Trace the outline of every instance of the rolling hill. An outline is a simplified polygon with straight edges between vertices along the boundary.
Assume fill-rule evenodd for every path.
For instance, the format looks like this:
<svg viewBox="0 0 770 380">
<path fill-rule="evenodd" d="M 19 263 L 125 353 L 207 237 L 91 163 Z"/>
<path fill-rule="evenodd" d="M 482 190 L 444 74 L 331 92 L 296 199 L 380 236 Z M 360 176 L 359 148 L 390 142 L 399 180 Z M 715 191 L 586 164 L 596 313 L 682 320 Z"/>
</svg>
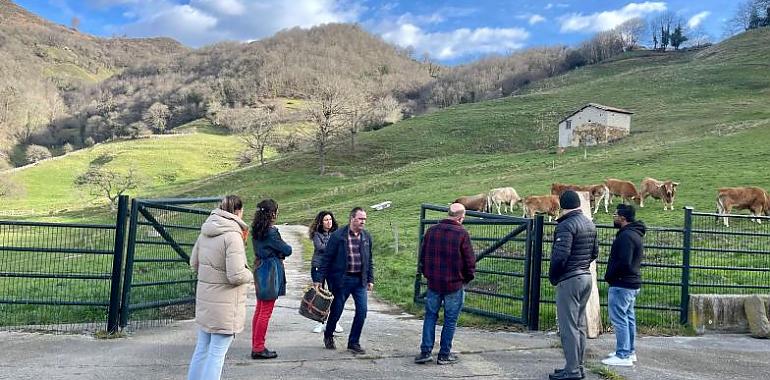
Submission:
<svg viewBox="0 0 770 380">
<path fill-rule="evenodd" d="M 479 193 L 498 186 L 514 186 L 521 195 L 546 194 L 552 182 L 592 183 L 611 177 L 639 182 L 643 177 L 671 178 L 681 183 L 675 206 L 692 205 L 698 210 L 713 211 L 716 187 L 746 185 L 770 187 L 770 174 L 765 169 L 770 163 L 770 153 L 765 146 L 770 139 L 770 66 L 765 58 L 770 56 L 770 29 L 750 31 L 703 50 L 682 52 L 632 52 L 611 61 L 578 69 L 565 75 L 534 83 L 521 95 L 486 102 L 456 106 L 437 112 L 412 118 L 380 130 L 360 134 L 360 144 L 354 154 L 344 146 L 345 138 L 327 159 L 329 176 L 318 176 L 315 158 L 310 151 L 276 158 L 267 165 L 209 177 L 205 173 L 169 184 L 142 188 L 139 196 L 240 194 L 246 198 L 248 220 L 258 199 L 271 196 L 281 204 L 280 222 L 307 223 L 319 209 L 332 209 L 341 220 L 352 206 L 366 206 L 390 199 L 394 204 L 388 210 L 370 213 L 368 228 L 374 233 L 379 294 L 396 303 L 409 304 L 411 297 L 420 203 L 447 203 L 459 195 Z M 572 150 L 558 156 L 552 147 L 558 120 L 589 101 L 632 110 L 632 135 L 611 145 Z M 663 212 L 661 203 L 652 200 L 637 215 L 651 226 L 681 226 L 682 211 Z M 29 169 L 21 181 L 30 188 L 38 186 L 30 178 L 47 166 Z M 77 196 L 69 196 L 55 207 L 77 208 Z M 185 159 L 208 161 L 189 150 Z M 597 222 L 610 222 L 610 216 L 600 213 Z M 40 207 L 54 202 L 38 196 Z M 32 201 L 21 199 L 0 201 L 16 204 Z M 95 152 L 79 162 L 82 169 Z M 394 248 L 396 231 L 399 238 L 397 255 Z M 222 167 L 208 174 L 221 173 L 230 168 Z"/>
<path fill-rule="evenodd" d="M 770 173 L 763 169 L 770 164 L 770 151 L 765 147 L 770 138 L 770 72 L 766 57 L 770 55 L 770 29 L 747 32 L 704 50 L 672 53 L 638 52 L 534 84 L 525 94 L 487 102 L 456 106 L 437 113 L 412 118 L 381 130 L 363 134 L 355 155 L 341 147 L 326 161 L 335 176 L 318 177 L 313 154 L 298 155 L 278 160 L 264 168 L 255 168 L 190 186 L 184 194 L 242 194 L 251 206 L 262 197 L 274 197 L 282 207 L 281 222 L 308 222 L 319 209 L 330 209 L 343 216 L 354 205 L 368 206 L 388 199 L 394 203 L 389 210 L 371 213 L 368 227 L 373 231 L 380 262 L 377 275 L 386 281 L 379 288 L 382 295 L 396 302 L 409 303 L 420 203 L 447 203 L 459 195 L 479 193 L 498 186 L 514 186 L 521 195 L 547 194 L 551 182 L 593 183 L 610 177 L 627 179 L 637 183 L 644 177 L 671 178 L 681 183 L 675 206 L 692 205 L 698 210 L 714 211 L 715 188 L 722 186 L 757 185 L 770 188 Z M 544 133 L 555 136 L 558 119 L 589 101 L 634 110 L 631 136 L 612 145 L 573 150 L 559 156 L 550 149 L 537 149 Z M 650 225 L 681 226 L 683 212 L 663 212 L 661 204 L 652 200 L 638 215 Z M 399 230 L 399 256 L 394 255 L 394 230 Z M 608 223 L 612 218 L 599 213 L 597 221 Z M 544 129 L 541 119 L 550 122 Z"/>
</svg>

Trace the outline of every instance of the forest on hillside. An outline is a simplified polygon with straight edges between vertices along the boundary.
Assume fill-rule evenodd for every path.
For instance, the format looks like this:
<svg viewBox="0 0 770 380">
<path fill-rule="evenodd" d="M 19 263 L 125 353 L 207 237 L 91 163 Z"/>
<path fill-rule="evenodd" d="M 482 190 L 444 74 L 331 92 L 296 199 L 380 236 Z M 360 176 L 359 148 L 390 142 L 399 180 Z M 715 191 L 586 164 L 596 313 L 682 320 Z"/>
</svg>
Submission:
<svg viewBox="0 0 770 380">
<path fill-rule="evenodd" d="M 400 119 L 444 107 L 514 95 L 532 83 L 586 65 L 597 64 L 630 50 L 653 49 L 665 52 L 708 45 L 708 38 L 696 30 L 686 30 L 684 19 L 670 12 L 649 19 L 632 19 L 611 30 L 600 32 L 576 47 L 558 46 L 537 47 L 483 58 L 465 65 L 450 67 L 436 63 L 430 56 L 391 45 L 355 24 L 329 24 L 311 28 L 284 30 L 269 38 L 248 43 L 224 42 L 198 49 L 188 49 L 170 39 L 97 38 L 77 32 L 75 24 L 67 27 L 46 22 L 8 1 L 0 0 L 0 54 L 17 59 L 0 59 L 0 70 L 8 75 L 0 76 L 0 167 L 18 166 L 112 139 L 167 133 L 187 122 L 204 117 L 225 128 L 252 135 L 252 150 L 264 150 L 265 143 L 286 150 L 301 148 L 303 138 L 315 148 L 340 140 L 350 140 L 354 148 L 356 132 L 380 128 Z M 746 29 L 765 26 L 767 0 L 750 0 L 732 22 Z M 259 132 L 285 122 L 305 122 L 322 131 L 300 136 L 267 139 Z M 304 108 L 286 109 L 274 101 L 278 98 L 306 100 Z M 343 139 L 330 139 L 335 134 L 348 135 Z"/>
</svg>

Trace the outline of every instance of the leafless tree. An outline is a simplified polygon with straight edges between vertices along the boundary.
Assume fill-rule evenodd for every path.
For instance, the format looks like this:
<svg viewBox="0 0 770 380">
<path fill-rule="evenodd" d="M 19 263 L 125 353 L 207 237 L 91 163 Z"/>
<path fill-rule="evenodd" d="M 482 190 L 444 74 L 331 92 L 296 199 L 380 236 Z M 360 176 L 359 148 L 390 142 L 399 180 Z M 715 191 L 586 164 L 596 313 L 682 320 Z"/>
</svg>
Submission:
<svg viewBox="0 0 770 380">
<path fill-rule="evenodd" d="M 132 167 L 125 173 L 121 173 L 105 168 L 100 165 L 92 165 L 86 172 L 76 177 L 74 183 L 76 186 L 89 188 L 93 196 L 104 196 L 109 200 L 111 209 L 115 209 L 119 197 L 127 191 L 137 188 L 138 184 L 135 171 Z"/>
<path fill-rule="evenodd" d="M 632 50 L 637 47 L 639 42 L 646 33 L 646 23 L 643 18 L 637 17 L 626 21 L 614 28 L 614 30 L 618 35 L 623 45 L 623 49 L 626 51 Z"/>
<path fill-rule="evenodd" d="M 171 115 L 169 108 L 164 103 L 156 102 L 150 106 L 144 115 L 144 119 L 146 123 L 156 130 L 162 133 L 167 129 L 168 121 Z"/>
<path fill-rule="evenodd" d="M 335 138 L 343 131 L 351 113 L 350 105 L 351 101 L 350 91 L 339 78 L 321 80 L 307 108 L 308 117 L 313 123 L 313 130 L 310 138 L 316 151 L 319 162 L 319 173 L 324 176 L 326 169 L 326 155 Z"/>
<path fill-rule="evenodd" d="M 278 118 L 274 111 L 264 108 L 243 108 L 245 109 L 229 110 L 233 115 L 226 118 L 232 127 L 231 129 L 240 134 L 241 138 L 247 146 L 249 150 L 257 154 L 259 157 L 261 167 L 265 164 L 265 149 L 272 143 L 275 133 L 275 128 L 277 124 Z"/>
</svg>

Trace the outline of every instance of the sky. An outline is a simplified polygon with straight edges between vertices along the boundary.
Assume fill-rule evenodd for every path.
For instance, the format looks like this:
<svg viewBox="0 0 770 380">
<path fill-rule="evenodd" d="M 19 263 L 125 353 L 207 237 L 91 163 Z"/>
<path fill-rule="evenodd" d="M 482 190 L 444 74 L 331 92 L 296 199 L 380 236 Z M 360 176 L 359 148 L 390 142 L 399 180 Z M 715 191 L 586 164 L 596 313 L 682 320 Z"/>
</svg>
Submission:
<svg viewBox="0 0 770 380">
<path fill-rule="evenodd" d="M 154 37 L 159 36 L 171 37 L 190 47 L 198 47 L 224 40 L 251 41 L 266 38 L 283 29 L 298 27 L 306 28 L 332 22 L 356 23 L 387 41 L 402 47 L 411 47 L 417 57 L 427 53 L 435 60 L 447 64 L 461 64 L 491 54 L 506 54 L 523 48 L 561 44 L 575 46 L 597 32 L 610 29 L 626 20 L 636 17 L 652 18 L 663 12 L 673 12 L 687 25 L 709 35 L 712 41 L 718 41 L 723 35 L 725 21 L 734 14 L 738 1 L 722 0 L 617 1 L 613 0 L 569 0 L 497 1 L 487 0 L 405 1 L 383 0 L 16 0 L 17 4 L 48 20 L 69 26 L 74 18 L 79 19 L 79 30 L 98 36 Z"/>
</svg>

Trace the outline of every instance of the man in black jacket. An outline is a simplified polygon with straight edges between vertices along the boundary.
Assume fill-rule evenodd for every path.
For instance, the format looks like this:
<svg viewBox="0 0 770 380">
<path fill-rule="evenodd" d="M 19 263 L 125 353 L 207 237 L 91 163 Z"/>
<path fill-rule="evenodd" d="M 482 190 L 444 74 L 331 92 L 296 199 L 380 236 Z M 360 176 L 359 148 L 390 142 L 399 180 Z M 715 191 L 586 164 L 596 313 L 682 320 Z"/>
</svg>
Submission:
<svg viewBox="0 0 770 380">
<path fill-rule="evenodd" d="M 601 360 L 603 364 L 621 366 L 632 366 L 636 359 L 634 344 L 636 328 L 634 305 L 641 286 L 641 276 L 640 267 L 644 252 L 642 240 L 646 231 L 644 223 L 635 219 L 635 210 L 633 206 L 620 204 L 614 216 L 614 226 L 619 229 L 612 245 L 605 278 L 609 285 L 608 298 L 608 310 L 616 337 L 616 349 L 608 358 Z"/>
<path fill-rule="evenodd" d="M 550 380 L 570 380 L 583 378 L 583 358 L 586 346 L 587 327 L 586 308 L 591 291 L 592 278 L 589 270 L 591 262 L 598 258 L 598 242 L 596 228 L 593 222 L 580 211 L 580 198 L 575 191 L 565 191 L 559 199 L 562 213 L 554 232 L 554 242 L 550 260 L 549 277 L 551 284 L 556 286 L 556 300 L 558 324 L 562 346 L 566 362 L 565 367 L 549 375 Z"/>
<path fill-rule="evenodd" d="M 374 263 L 372 255 L 372 249 L 373 243 L 370 234 L 364 229 L 367 218 L 366 212 L 361 207 L 356 207 L 351 210 L 348 225 L 332 233 L 320 262 L 318 281 L 313 286 L 320 287 L 326 279 L 334 296 L 326 326 L 336 326 L 342 313 L 347 299 L 352 295 L 355 305 L 355 313 L 348 340 L 347 349 L 354 354 L 365 354 L 365 350 L 360 346 L 360 339 L 368 308 L 367 291 L 372 291 L 374 284 Z M 334 328 L 326 328 L 324 335 L 324 344 L 327 349 L 337 349 L 333 338 Z"/>
</svg>

